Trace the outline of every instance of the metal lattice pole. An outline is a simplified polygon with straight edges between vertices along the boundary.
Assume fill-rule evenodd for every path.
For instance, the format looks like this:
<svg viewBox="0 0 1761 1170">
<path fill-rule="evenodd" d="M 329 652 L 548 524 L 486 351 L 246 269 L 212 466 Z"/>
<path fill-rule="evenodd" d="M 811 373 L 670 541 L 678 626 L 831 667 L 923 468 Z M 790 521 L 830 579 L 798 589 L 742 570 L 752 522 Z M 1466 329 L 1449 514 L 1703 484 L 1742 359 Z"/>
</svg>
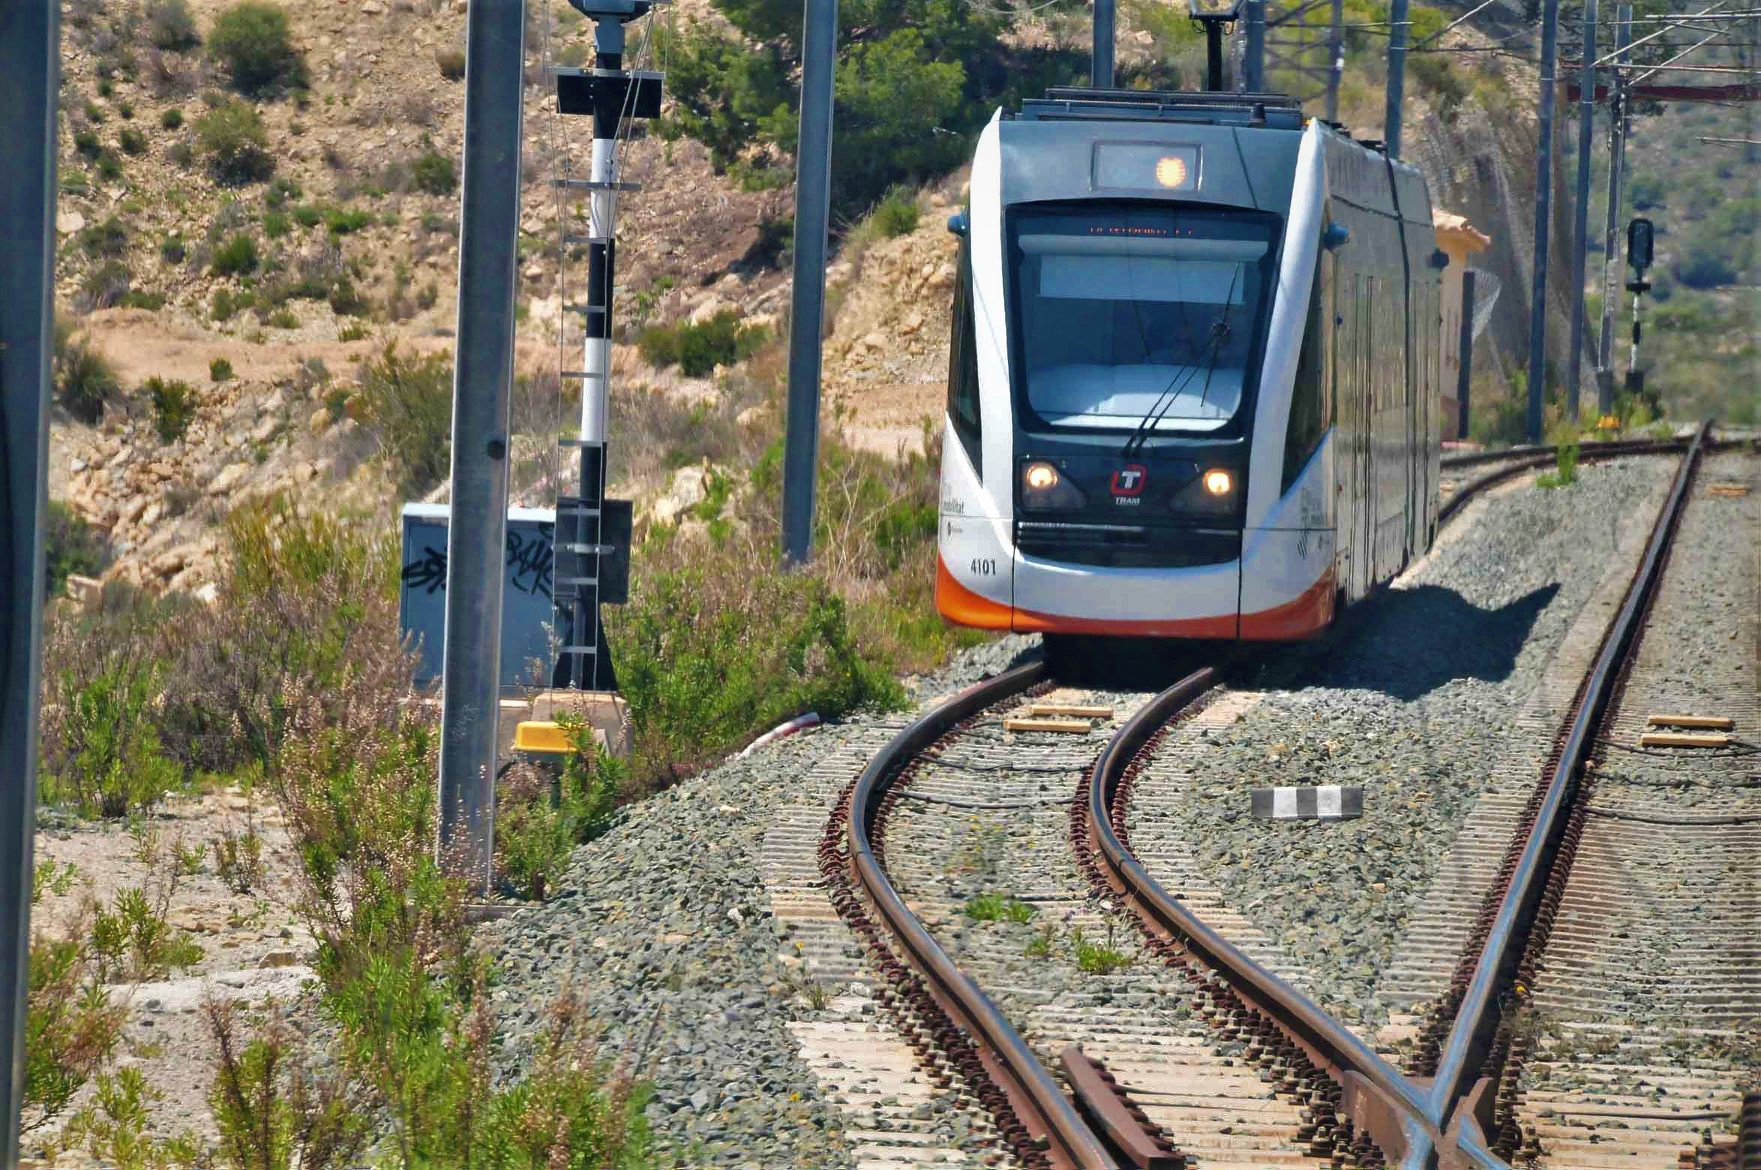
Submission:
<svg viewBox="0 0 1761 1170">
<path fill-rule="evenodd" d="M 525 11 L 521 0 L 470 0 L 467 22 L 466 102 L 455 367 L 440 761 L 440 849 L 450 857 L 456 852 L 475 888 L 487 889 L 493 858 L 492 822 L 499 688 L 500 637 L 508 481 L 508 417 L 513 365 L 516 238 L 519 214 Z"/>
</svg>

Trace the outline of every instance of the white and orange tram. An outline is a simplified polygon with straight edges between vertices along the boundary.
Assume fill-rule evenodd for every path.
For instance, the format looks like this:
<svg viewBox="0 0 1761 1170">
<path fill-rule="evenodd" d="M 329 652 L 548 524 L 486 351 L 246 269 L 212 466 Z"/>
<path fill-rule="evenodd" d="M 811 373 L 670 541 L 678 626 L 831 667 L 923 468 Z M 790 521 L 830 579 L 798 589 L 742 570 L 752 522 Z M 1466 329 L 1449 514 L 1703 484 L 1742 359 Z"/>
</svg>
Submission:
<svg viewBox="0 0 1761 1170">
<path fill-rule="evenodd" d="M 937 607 L 950 622 L 985 629 L 1197 639 L 1282 640 L 1311 636 L 1422 553 L 1435 535 L 1438 500 L 1440 269 L 1428 189 L 1418 172 L 1318 121 L 1305 121 L 1295 103 L 1275 96 L 1056 90 L 1012 116 L 999 113 L 979 136 L 966 208 L 949 222 L 961 240 L 941 481 Z"/>
</svg>

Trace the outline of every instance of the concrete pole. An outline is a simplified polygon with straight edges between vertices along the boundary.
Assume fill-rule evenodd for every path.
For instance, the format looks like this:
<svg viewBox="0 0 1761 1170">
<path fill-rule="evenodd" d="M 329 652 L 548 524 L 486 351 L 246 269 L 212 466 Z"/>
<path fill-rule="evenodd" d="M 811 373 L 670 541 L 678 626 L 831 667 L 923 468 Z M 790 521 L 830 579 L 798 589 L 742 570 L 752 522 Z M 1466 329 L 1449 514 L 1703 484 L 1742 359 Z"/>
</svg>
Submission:
<svg viewBox="0 0 1761 1170">
<path fill-rule="evenodd" d="M 1540 68 L 1540 84 L 1536 157 L 1534 243 L 1528 370 L 1527 438 L 1530 443 L 1541 442 L 1546 329 L 1546 286 L 1552 199 L 1552 179 L 1559 0 L 1544 0 Z"/>
<path fill-rule="evenodd" d="M 1610 413 L 1613 405 L 1613 375 L 1612 354 L 1615 309 L 1621 289 L 1619 278 L 1619 220 L 1623 198 L 1624 165 L 1627 113 L 1625 96 L 1621 93 L 1623 75 L 1618 65 L 1624 65 L 1627 57 L 1625 47 L 1631 36 L 1631 4 L 1623 2 L 1617 6 L 1617 46 L 1621 49 L 1616 68 L 1610 71 L 1611 106 L 1609 152 L 1609 172 L 1605 226 L 1602 311 L 1597 356 L 1598 405 L 1600 414 Z"/>
<path fill-rule="evenodd" d="M 1384 127 L 1383 135 L 1389 157 L 1398 159 L 1400 155 L 1403 121 L 1404 79 L 1409 37 L 1409 0 L 1393 0 L 1390 18 L 1390 38 L 1388 51 Z"/>
<path fill-rule="evenodd" d="M 1339 118 L 1339 94 L 1345 63 L 1343 28 L 1343 0 L 1332 0 L 1328 41 L 1329 67 L 1326 95 L 1326 121 L 1337 123 Z"/>
<path fill-rule="evenodd" d="M 1580 91 L 1571 293 L 1571 346 L 1568 362 L 1567 385 L 1567 418 L 1578 420 L 1586 314 L 1584 291 L 1588 261 L 1588 225 L 1594 127 L 1597 44 L 1598 0 L 1584 0 L 1582 63 L 1580 69 Z"/>
<path fill-rule="evenodd" d="M 0 1028 L 4 1032 L 0 1100 L 5 1129 L 0 1141 L 0 1166 L 17 1166 L 24 1075 L 38 742 L 39 672 L 44 574 L 43 547 L 53 323 L 52 310 L 59 60 L 59 4 L 54 0 L 8 0 L 0 5 L 0 160 L 0 337 L 0 579 L 8 584 L 0 603 Z"/>
<path fill-rule="evenodd" d="M 1462 280 L 1461 317 L 1458 336 L 1458 438 L 1467 439 L 1470 433 L 1470 401 L 1472 354 L 1474 335 L 1473 322 L 1476 292 L 1476 273 L 1470 269 L 1464 271 Z"/>
<path fill-rule="evenodd" d="M 439 846 L 444 856 L 459 855 L 474 890 L 487 891 L 493 866 L 493 794 L 499 706 L 499 664 L 508 480 L 508 423 L 513 357 L 517 233 L 520 202 L 525 13 L 522 0 L 470 0 L 467 21 L 467 60 L 458 307 L 453 400 L 450 522 L 444 634 Z"/>
<path fill-rule="evenodd" d="M 803 58 L 798 155 L 782 519 L 784 561 L 803 566 L 811 556 L 817 459 L 826 253 L 829 212 L 829 176 L 833 126 L 833 88 L 836 60 L 837 0 L 805 0 Z"/>
<path fill-rule="evenodd" d="M 1094 0 L 1091 84 L 1096 89 L 1108 89 L 1113 87 L 1115 80 L 1115 0 Z"/>
<path fill-rule="evenodd" d="M 1260 93 L 1266 91 L 1265 67 L 1266 0 L 1245 0 L 1245 34 L 1242 83 L 1245 90 L 1252 93 Z"/>
</svg>

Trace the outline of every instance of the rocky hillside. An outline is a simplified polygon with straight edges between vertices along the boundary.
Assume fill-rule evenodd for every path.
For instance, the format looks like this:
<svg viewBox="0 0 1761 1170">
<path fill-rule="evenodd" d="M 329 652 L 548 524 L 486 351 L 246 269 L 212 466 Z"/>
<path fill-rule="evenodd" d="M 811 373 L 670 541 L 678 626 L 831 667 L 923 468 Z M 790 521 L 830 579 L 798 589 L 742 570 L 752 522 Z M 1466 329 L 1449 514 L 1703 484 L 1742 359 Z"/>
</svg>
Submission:
<svg viewBox="0 0 1761 1170">
<path fill-rule="evenodd" d="M 54 429 L 51 492 L 109 535 L 119 577 L 194 591 L 213 579 L 214 526 L 239 499 L 277 491 L 388 516 L 413 486 L 375 458 L 384 434 L 361 409 L 359 369 L 395 342 L 403 355 L 449 354 L 454 316 L 462 107 L 462 3 L 409 0 L 282 1 L 290 49 L 270 82 L 242 75 L 220 22 L 230 0 L 133 0 L 118 7 L 66 9 L 58 309 L 66 326 L 115 366 L 118 386 L 98 411 L 64 410 Z M 723 394 L 717 368 L 662 361 L 636 341 L 649 326 L 730 321 L 745 339 L 771 339 L 762 377 L 780 382 L 776 346 L 786 322 L 791 193 L 776 171 L 719 173 L 700 144 L 638 134 L 624 148 L 624 177 L 645 185 L 620 206 L 619 381 L 687 405 Z M 859 445 L 886 452 L 917 446 L 942 397 L 954 248 L 941 223 L 963 195 L 958 173 L 918 191 L 919 218 L 884 230 L 851 223 L 831 270 L 825 383 L 831 415 Z M 1480 263 L 1505 286 L 1479 357 L 1492 374 L 1518 367 L 1526 346 L 1534 80 L 1521 61 L 1463 55 L 1411 85 L 1407 157 L 1426 171 L 1439 203 L 1464 214 L 1494 241 Z M 543 375 L 573 364 L 577 337 L 561 306 L 579 298 L 585 258 L 561 236 L 581 229 L 579 202 L 558 199 L 551 179 L 587 168 L 586 126 L 555 114 L 541 66 L 587 59 L 589 27 L 561 2 L 532 8 L 521 235 L 519 358 L 530 408 L 516 418 L 540 464 L 551 433 L 575 413 L 568 391 Z M 1145 83 L 1190 84 L 1201 52 L 1187 25 L 1164 6 L 1145 0 L 1122 7 L 1120 68 Z M 1343 117 L 1363 137 L 1381 134 L 1377 44 L 1354 49 Z M 1011 38 L 1075 44 L 1080 28 L 1060 13 L 1011 25 Z M 152 379 L 183 385 L 188 425 L 161 427 Z M 550 487 L 538 469 L 516 469 L 516 486 L 541 504 Z M 1559 293 L 1550 352 L 1564 359 L 1565 296 Z M 1448 34 L 1444 46 L 1473 47 L 1486 38 L 1469 24 Z M 704 4 L 665 17 L 684 26 L 711 13 Z M 631 57 L 661 64 L 638 37 Z M 665 476 L 631 490 L 664 493 Z M 1564 225 L 1554 232 L 1563 268 Z"/>
</svg>

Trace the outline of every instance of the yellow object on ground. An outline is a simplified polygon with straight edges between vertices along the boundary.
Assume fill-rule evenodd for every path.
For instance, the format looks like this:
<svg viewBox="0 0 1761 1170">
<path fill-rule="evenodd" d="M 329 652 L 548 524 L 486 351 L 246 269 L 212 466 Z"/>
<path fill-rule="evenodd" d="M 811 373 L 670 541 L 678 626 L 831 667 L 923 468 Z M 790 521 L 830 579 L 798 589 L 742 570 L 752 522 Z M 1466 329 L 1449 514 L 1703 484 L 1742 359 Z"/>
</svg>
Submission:
<svg viewBox="0 0 1761 1170">
<path fill-rule="evenodd" d="M 553 721 L 522 721 L 517 726 L 513 746 L 519 751 L 532 753 L 569 754 L 573 749 L 567 730 L 560 724 Z"/>
</svg>

